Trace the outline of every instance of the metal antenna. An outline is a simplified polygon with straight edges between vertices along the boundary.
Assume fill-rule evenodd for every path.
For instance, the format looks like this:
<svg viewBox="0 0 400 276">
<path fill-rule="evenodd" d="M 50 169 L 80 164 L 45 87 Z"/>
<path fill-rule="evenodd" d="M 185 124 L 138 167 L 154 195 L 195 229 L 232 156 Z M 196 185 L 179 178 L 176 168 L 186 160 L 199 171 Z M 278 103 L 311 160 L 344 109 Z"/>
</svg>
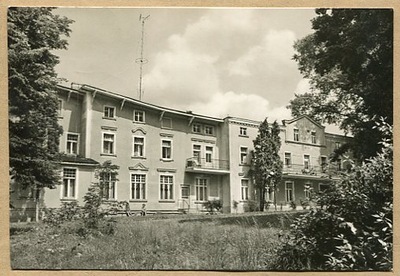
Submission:
<svg viewBox="0 0 400 276">
<path fill-rule="evenodd" d="M 138 58 L 134 61 L 140 65 L 140 69 L 139 82 L 138 94 L 139 100 L 142 100 L 142 93 L 143 95 L 142 87 L 142 83 L 143 65 L 147 63 L 149 61 L 143 57 L 144 36 L 144 28 L 145 20 L 147 20 L 148 19 L 150 15 L 143 17 L 142 14 L 140 14 L 139 19 L 142 25 L 141 40 L 141 47 L 140 58 Z"/>
</svg>

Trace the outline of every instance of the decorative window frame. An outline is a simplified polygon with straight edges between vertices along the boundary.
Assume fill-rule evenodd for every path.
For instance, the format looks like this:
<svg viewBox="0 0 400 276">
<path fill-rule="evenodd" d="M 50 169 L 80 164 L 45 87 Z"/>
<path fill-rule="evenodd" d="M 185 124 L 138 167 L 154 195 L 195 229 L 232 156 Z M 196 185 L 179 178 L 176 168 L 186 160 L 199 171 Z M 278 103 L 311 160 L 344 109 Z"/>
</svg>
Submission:
<svg viewBox="0 0 400 276">
<path fill-rule="evenodd" d="M 146 157 L 146 137 L 141 135 L 132 135 L 132 148 L 131 157 L 134 158 L 141 159 L 145 159 Z M 135 138 L 142 138 L 143 140 L 143 155 L 141 156 L 135 156 Z"/>
<path fill-rule="evenodd" d="M 129 201 L 132 202 L 147 202 L 148 194 L 147 195 L 148 185 L 148 174 L 141 171 L 133 171 L 129 172 Z M 145 193 L 145 198 L 141 198 L 137 199 L 136 198 L 132 198 L 133 194 L 132 193 L 132 175 L 144 175 L 145 177 L 145 188 L 144 195 Z M 141 195 L 143 194 L 142 192 Z"/>
</svg>

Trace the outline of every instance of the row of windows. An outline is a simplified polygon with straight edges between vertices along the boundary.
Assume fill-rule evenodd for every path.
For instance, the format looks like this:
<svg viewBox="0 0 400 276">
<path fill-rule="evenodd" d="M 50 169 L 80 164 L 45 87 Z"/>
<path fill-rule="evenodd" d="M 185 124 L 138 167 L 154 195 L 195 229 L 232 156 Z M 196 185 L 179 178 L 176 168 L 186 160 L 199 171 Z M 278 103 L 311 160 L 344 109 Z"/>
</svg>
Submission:
<svg viewBox="0 0 400 276">
<path fill-rule="evenodd" d="M 130 200 L 147 200 L 147 175 L 142 173 L 132 173 L 130 177 Z M 62 199 L 77 199 L 77 169 L 73 168 L 64 168 L 63 171 Z M 116 174 L 110 173 L 100 174 L 100 182 L 102 189 L 101 194 L 104 199 L 111 200 L 116 200 L 117 194 L 116 190 L 117 186 Z M 173 175 L 165 175 L 161 174 L 159 180 L 159 200 L 174 200 L 174 191 L 175 187 Z M 208 194 L 209 178 L 196 178 L 195 189 L 195 199 L 202 202 L 208 200 Z M 181 188 L 181 198 L 188 198 L 190 193 L 188 185 Z"/>
<path fill-rule="evenodd" d="M 303 157 L 303 163 L 304 169 L 310 169 L 312 165 L 311 160 L 311 158 L 309 154 L 304 154 Z M 292 165 L 292 156 L 290 152 L 285 152 L 284 155 L 284 165 L 287 167 L 291 167 Z M 320 165 L 323 166 L 328 165 L 328 158 L 325 156 L 320 156 Z M 337 162 L 338 167 L 339 165 L 339 169 L 340 169 L 341 161 L 341 159 L 338 159 Z"/>
<path fill-rule="evenodd" d="M 203 124 L 194 123 L 192 126 L 192 131 L 195 133 L 202 133 L 208 135 L 215 135 L 215 130 L 214 126 L 208 125 L 201 125 Z M 103 118 L 111 119 L 115 119 L 116 115 L 116 108 L 112 106 L 104 106 Z M 134 110 L 133 113 L 133 121 L 139 123 L 145 123 L 145 112 L 140 110 Z M 167 117 L 163 117 L 161 121 L 161 127 L 166 128 L 172 128 L 172 119 Z"/>
<path fill-rule="evenodd" d="M 294 182 L 292 181 L 286 181 L 285 184 L 285 200 L 288 202 L 293 201 L 295 200 L 294 191 Z M 304 197 L 307 199 L 309 199 L 311 195 L 311 183 L 306 183 L 304 186 Z M 325 190 L 328 189 L 329 185 L 330 184 L 323 183 L 319 183 L 318 188 L 320 192 Z"/>
</svg>

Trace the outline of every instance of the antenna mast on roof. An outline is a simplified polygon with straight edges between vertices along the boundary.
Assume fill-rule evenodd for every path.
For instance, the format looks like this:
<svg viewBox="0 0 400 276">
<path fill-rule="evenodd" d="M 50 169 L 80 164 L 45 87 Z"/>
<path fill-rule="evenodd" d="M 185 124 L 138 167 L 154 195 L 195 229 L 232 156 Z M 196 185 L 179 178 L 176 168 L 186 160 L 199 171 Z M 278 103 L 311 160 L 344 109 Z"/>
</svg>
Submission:
<svg viewBox="0 0 400 276">
<path fill-rule="evenodd" d="M 134 61 L 140 65 L 139 84 L 138 90 L 138 94 L 139 100 L 142 100 L 142 93 L 143 95 L 142 86 L 142 81 L 143 65 L 147 63 L 149 61 L 143 57 L 144 36 L 144 28 L 145 20 L 147 20 L 148 19 L 150 15 L 148 15 L 145 17 L 140 14 L 139 19 L 142 25 L 141 41 L 141 45 L 140 58 L 138 58 Z"/>
</svg>

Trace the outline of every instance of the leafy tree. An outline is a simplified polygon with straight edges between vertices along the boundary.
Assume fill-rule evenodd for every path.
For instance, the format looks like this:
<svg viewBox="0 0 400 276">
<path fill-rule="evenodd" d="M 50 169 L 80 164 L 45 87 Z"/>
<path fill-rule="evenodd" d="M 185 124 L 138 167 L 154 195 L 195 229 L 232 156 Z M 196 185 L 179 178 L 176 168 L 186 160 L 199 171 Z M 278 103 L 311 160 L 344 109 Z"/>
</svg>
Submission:
<svg viewBox="0 0 400 276">
<path fill-rule="evenodd" d="M 105 190 L 109 187 L 112 174 L 115 178 L 118 174 L 119 166 L 115 165 L 110 161 L 105 161 L 104 163 L 98 166 L 95 170 L 95 177 L 98 181 L 95 182 L 90 185 L 87 192 L 84 197 L 84 201 L 85 203 L 83 209 L 84 223 L 87 228 L 93 229 L 97 229 L 101 223 L 108 210 L 101 205 L 109 198 L 105 198 Z"/>
<path fill-rule="evenodd" d="M 255 186 L 259 193 L 259 201 L 260 211 L 264 210 L 266 188 L 269 187 L 276 191 L 276 184 L 280 181 L 282 174 L 282 170 L 283 164 L 279 155 L 279 151 L 281 144 L 279 135 L 280 131 L 279 124 L 275 121 L 270 127 L 267 118 L 260 124 L 257 138 L 253 141 L 254 149 L 252 156 L 252 163 L 251 174 L 255 182 Z"/>
<path fill-rule="evenodd" d="M 56 92 L 57 75 L 54 68 L 60 59 L 50 51 L 58 49 L 66 49 L 67 42 L 62 36 L 69 36 L 70 31 L 69 26 L 72 21 L 64 17 L 57 16 L 52 13 L 53 8 L 8 8 L 8 42 L 9 106 L 9 139 L 10 161 L 10 175 L 14 182 L 24 188 L 32 188 L 36 190 L 37 213 L 38 209 L 40 190 L 44 187 L 52 187 L 59 182 L 59 174 L 57 170 L 59 136 L 63 132 L 58 123 L 58 101 Z"/>
<path fill-rule="evenodd" d="M 330 189 L 315 198 L 318 208 L 312 210 L 295 221 L 291 227 L 291 231 L 283 247 L 278 250 L 278 257 L 274 269 L 299 270 L 391 270 L 393 266 L 393 229 L 392 225 L 393 217 L 393 145 L 391 139 L 385 139 L 381 142 L 382 150 L 374 157 L 369 159 L 359 166 L 354 166 L 351 172 L 343 175 L 338 183 L 333 183 Z M 392 135 L 392 127 L 382 121 L 376 129 L 388 137 Z"/>
<path fill-rule="evenodd" d="M 311 91 L 303 95 L 296 95 L 289 105 L 294 117 L 305 114 L 316 120 L 339 125 L 341 129 L 354 135 L 354 142 L 350 145 L 356 157 L 362 160 L 369 157 L 375 156 L 381 147 L 379 142 L 382 138 L 382 133 L 373 128 L 377 118 L 383 117 L 389 124 L 393 125 L 393 10 L 389 9 L 316 9 L 317 16 L 312 20 L 312 27 L 315 32 L 296 42 L 294 47 L 297 52 L 294 57 L 298 64 L 300 72 L 310 81 Z"/>
</svg>

